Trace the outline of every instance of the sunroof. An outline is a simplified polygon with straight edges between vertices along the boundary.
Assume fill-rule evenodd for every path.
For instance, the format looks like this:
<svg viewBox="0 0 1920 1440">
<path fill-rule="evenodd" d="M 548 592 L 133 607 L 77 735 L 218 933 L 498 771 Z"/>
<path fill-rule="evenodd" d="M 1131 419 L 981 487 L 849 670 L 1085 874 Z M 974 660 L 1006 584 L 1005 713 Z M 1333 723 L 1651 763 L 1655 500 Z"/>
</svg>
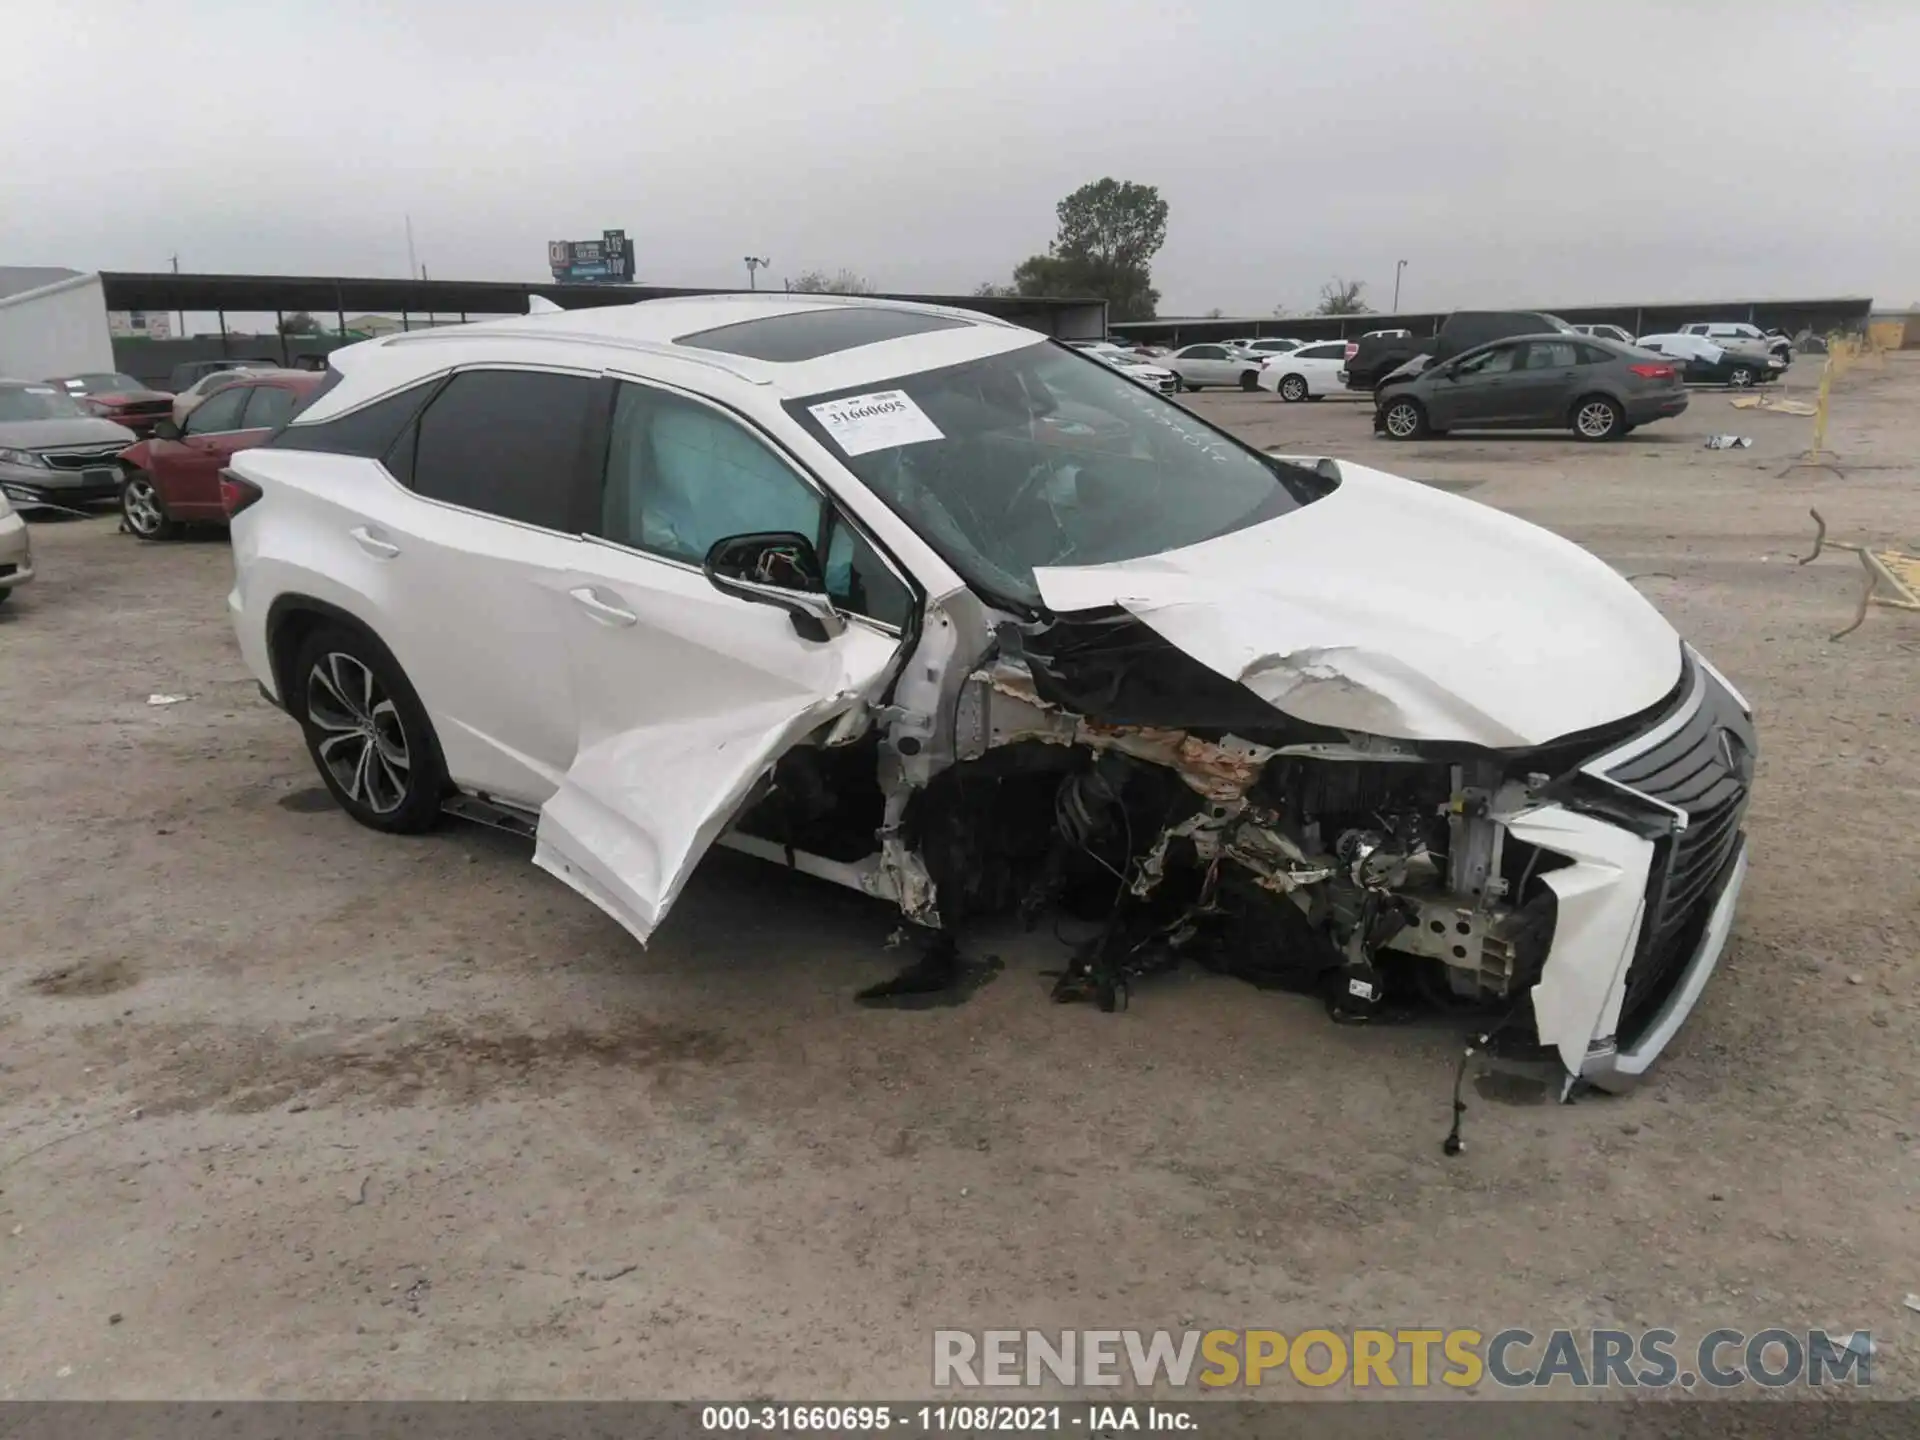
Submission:
<svg viewBox="0 0 1920 1440">
<path fill-rule="evenodd" d="M 676 344 L 776 363 L 799 362 L 882 341 L 965 326 L 967 321 L 907 310 L 873 306 L 839 306 L 740 322 L 676 337 Z"/>
</svg>

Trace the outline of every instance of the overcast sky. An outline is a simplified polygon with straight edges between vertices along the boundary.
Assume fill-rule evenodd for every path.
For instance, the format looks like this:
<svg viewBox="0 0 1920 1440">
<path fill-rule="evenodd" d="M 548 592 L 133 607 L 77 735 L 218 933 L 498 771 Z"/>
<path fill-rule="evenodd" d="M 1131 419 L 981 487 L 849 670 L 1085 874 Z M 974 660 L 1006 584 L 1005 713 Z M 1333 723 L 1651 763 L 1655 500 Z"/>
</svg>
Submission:
<svg viewBox="0 0 1920 1440">
<path fill-rule="evenodd" d="M 1362 278 L 1375 308 L 1387 308 L 1401 258 L 1405 307 L 1861 294 L 1898 308 L 1920 300 L 1920 7 L 1914 0 L 1610 0 L 1187 0 L 1085 0 L 751 3 L 747 0 L 464 0 L 73 1 L 9 6 L 0 112 L 0 263 L 148 270 L 269 273 L 405 275 L 407 215 L 433 278 L 544 279 L 546 241 L 626 228 L 645 282 L 744 286 L 743 255 L 770 256 L 772 278 L 849 266 L 888 291 L 965 292 L 1047 245 L 1059 197 L 1103 174 L 1156 185 L 1171 207 L 1169 238 L 1154 267 L 1163 315 L 1309 308 L 1329 275 Z"/>
</svg>

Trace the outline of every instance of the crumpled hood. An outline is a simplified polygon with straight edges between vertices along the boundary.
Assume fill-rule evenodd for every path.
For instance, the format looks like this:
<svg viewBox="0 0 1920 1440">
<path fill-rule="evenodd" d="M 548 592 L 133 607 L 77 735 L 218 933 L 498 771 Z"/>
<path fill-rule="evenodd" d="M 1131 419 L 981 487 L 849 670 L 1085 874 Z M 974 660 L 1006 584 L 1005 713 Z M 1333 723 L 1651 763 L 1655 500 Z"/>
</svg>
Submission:
<svg viewBox="0 0 1920 1440">
<path fill-rule="evenodd" d="M 35 450 L 68 446 L 103 445 L 118 440 L 130 445 L 137 438 L 120 424 L 101 417 L 81 417 L 0 422 L 0 447 Z"/>
<path fill-rule="evenodd" d="M 1682 652 L 1676 631 L 1628 581 L 1580 546 L 1496 509 L 1376 470 L 1340 460 L 1341 485 L 1328 496 L 1272 521 L 1176 551 L 1106 565 L 1036 569 L 1036 583 L 1047 606 L 1062 613 L 1119 605 L 1194 658 L 1301 721 L 1392 738 L 1463 742 L 1498 748 L 1530 747 L 1619 719 L 1656 703 L 1678 683 Z"/>
</svg>

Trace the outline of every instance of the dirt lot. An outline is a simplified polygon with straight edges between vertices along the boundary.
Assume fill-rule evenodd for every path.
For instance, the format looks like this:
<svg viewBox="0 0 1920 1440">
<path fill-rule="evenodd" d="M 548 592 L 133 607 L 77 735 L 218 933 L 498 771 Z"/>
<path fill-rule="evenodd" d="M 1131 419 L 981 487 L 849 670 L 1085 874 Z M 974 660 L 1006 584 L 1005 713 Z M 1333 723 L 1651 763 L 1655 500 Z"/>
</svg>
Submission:
<svg viewBox="0 0 1920 1440">
<path fill-rule="evenodd" d="M 36 526 L 43 576 L 0 612 L 0 795 L 0 1396 L 850 1396 L 928 1392 L 934 1326 L 1654 1325 L 1871 1327 L 1879 1393 L 1920 1394 L 1920 1223 L 1915 910 L 1920 910 L 1920 621 L 1882 610 L 1840 644 L 1861 573 L 1846 556 L 1795 569 L 1817 503 L 1840 534 L 1920 543 L 1920 365 L 1895 362 L 1845 378 L 1829 436 L 1851 471 L 1779 470 L 1808 440 L 1811 421 L 1736 410 L 1703 393 L 1687 415 L 1601 449 L 1553 436 L 1390 444 L 1370 437 L 1364 406 L 1208 393 L 1195 406 L 1269 448 L 1346 456 L 1459 488 L 1577 539 L 1629 574 L 1756 702 L 1764 750 L 1751 825 L 1755 863 L 1727 961 L 1672 1053 L 1639 1093 L 1560 1106 L 1512 1081 L 1470 1088 L 1466 1155 L 1442 1157 L 1454 1043 L 1441 1028 L 1336 1029 L 1315 1003 L 1193 971 L 1149 983 L 1122 1016 L 1047 1003 L 1051 938 L 988 936 L 1006 970 L 964 1005 L 918 1013 L 868 1012 L 849 997 L 896 965 L 886 908 L 731 855 L 711 859 L 649 950 L 532 866 L 521 844 L 458 824 L 410 841 L 358 829 L 324 799 L 292 724 L 257 698 L 225 624 L 225 540 L 142 547 L 105 519 Z M 1704 451 L 1713 431 L 1754 435 L 1752 450 Z"/>
</svg>

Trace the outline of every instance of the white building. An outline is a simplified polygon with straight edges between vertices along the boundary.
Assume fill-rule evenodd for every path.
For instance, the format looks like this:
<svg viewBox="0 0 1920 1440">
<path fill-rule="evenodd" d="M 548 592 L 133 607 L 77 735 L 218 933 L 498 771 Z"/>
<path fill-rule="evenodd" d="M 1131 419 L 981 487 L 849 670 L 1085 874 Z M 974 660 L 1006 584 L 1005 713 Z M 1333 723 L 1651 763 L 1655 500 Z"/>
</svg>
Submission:
<svg viewBox="0 0 1920 1440">
<path fill-rule="evenodd" d="M 0 378 L 38 379 L 84 372 L 111 371 L 114 367 L 112 342 L 100 276 L 57 267 L 0 267 Z"/>
</svg>

